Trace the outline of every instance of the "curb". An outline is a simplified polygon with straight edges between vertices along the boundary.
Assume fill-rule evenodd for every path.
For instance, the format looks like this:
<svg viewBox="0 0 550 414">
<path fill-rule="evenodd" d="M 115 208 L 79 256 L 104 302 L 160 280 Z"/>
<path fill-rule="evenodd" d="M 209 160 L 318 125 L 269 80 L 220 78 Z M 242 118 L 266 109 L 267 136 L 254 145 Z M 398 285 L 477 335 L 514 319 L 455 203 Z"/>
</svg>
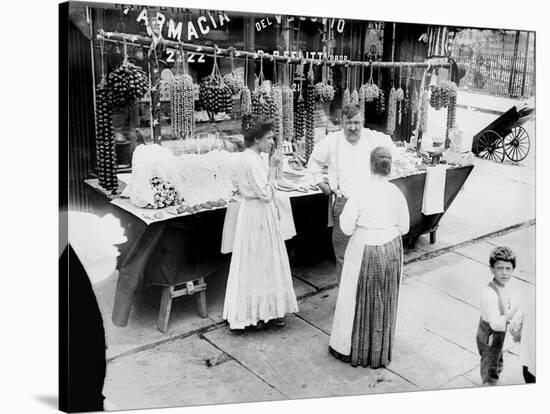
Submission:
<svg viewBox="0 0 550 414">
<path fill-rule="evenodd" d="M 465 109 L 471 111 L 477 112 L 486 113 L 499 116 L 505 113 L 504 111 L 501 111 L 485 108 L 473 106 L 461 104 L 456 104 L 457 109 L 458 108 Z"/>
</svg>

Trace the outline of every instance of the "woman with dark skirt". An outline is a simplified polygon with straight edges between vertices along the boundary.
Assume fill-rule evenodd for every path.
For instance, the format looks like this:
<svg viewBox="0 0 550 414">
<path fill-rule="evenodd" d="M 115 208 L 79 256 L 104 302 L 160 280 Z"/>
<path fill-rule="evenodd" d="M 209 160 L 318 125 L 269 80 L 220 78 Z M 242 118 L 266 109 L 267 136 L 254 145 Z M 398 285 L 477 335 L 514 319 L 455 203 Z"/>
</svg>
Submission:
<svg viewBox="0 0 550 414">
<path fill-rule="evenodd" d="M 392 157 L 388 149 L 379 146 L 372 151 L 370 160 L 372 176 L 361 191 L 351 197 L 347 203 L 340 217 L 340 225 L 343 233 L 352 236 L 346 250 L 330 341 L 329 351 L 335 357 L 356 366 L 376 368 L 387 366 L 391 361 L 403 260 L 402 235 L 409 231 L 409 213 L 406 199 L 398 188 L 387 180 L 391 171 Z"/>
</svg>

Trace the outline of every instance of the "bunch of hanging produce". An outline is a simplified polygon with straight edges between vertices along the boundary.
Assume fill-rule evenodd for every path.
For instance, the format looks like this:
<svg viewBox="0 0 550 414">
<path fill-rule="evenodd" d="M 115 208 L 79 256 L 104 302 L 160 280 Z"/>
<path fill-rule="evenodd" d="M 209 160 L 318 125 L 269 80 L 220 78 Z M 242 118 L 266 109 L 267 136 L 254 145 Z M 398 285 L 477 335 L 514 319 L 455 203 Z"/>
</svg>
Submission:
<svg viewBox="0 0 550 414">
<path fill-rule="evenodd" d="M 153 177 L 150 181 L 151 188 L 154 196 L 154 205 L 147 205 L 146 208 L 151 208 L 158 209 L 173 205 L 177 202 L 177 196 L 176 192 L 175 187 L 170 181 L 159 177 Z"/>
<path fill-rule="evenodd" d="M 315 107 L 315 88 L 313 66 L 314 65 L 310 64 L 310 68 L 308 73 L 306 85 L 305 111 L 306 115 L 305 124 L 305 158 L 307 162 L 313 150 L 315 142 L 314 117 Z"/>
<path fill-rule="evenodd" d="M 456 83 L 448 81 L 444 81 L 439 85 L 432 85 L 430 88 L 431 92 L 430 99 L 430 105 L 437 110 L 448 107 L 450 103 L 451 98 L 452 94 L 456 96 Z"/>
<path fill-rule="evenodd" d="M 114 193 L 118 186 L 118 181 L 116 175 L 117 162 L 116 157 L 116 143 L 113 125 L 113 107 L 110 98 L 109 90 L 104 76 L 96 91 L 96 108 L 95 112 L 96 118 L 96 150 L 99 185 L 103 188 Z"/>
<path fill-rule="evenodd" d="M 335 94 L 333 86 L 328 84 L 325 82 L 318 82 L 315 86 L 315 99 L 319 102 L 331 102 L 334 98 L 334 94 Z"/>
<path fill-rule="evenodd" d="M 283 86 L 282 90 L 283 106 L 283 139 L 288 141 L 292 141 L 294 137 L 294 94 L 292 90 L 289 86 Z"/>
<path fill-rule="evenodd" d="M 108 75 L 107 80 L 107 86 L 109 91 L 111 103 L 116 107 L 124 107 L 133 104 L 136 100 L 141 98 L 146 94 L 149 89 L 149 80 L 147 74 L 139 67 L 129 61 L 125 46 L 124 51 L 125 55 L 122 64 Z"/>
<path fill-rule="evenodd" d="M 218 67 L 216 57 L 214 57 L 214 63 L 211 75 L 205 77 L 199 86 L 199 104 L 201 108 L 214 114 L 222 112 L 229 114 L 232 112 L 233 102 L 231 90 L 225 83 Z"/>
<path fill-rule="evenodd" d="M 194 109 L 194 85 L 192 77 L 187 74 L 179 74 L 171 78 L 169 83 L 171 114 L 171 125 L 174 136 L 181 138 L 190 137 L 193 133 L 195 128 Z"/>
<path fill-rule="evenodd" d="M 223 80 L 225 84 L 230 90 L 232 95 L 236 96 L 240 95 L 244 87 L 244 81 L 243 77 L 233 72 L 224 75 Z"/>
<path fill-rule="evenodd" d="M 315 84 L 315 98 L 317 101 L 322 103 L 327 102 L 332 102 L 334 98 L 335 94 L 335 90 L 333 86 L 328 82 L 329 76 L 329 69 L 327 66 L 326 61 L 322 69 L 322 81 Z"/>
<path fill-rule="evenodd" d="M 275 102 L 271 95 L 260 89 L 256 89 L 252 94 L 252 111 L 251 113 L 254 118 L 261 115 L 271 119 L 275 119 L 277 112 L 277 107 Z"/>
<path fill-rule="evenodd" d="M 232 95 L 230 89 L 223 83 L 223 79 L 216 76 L 209 75 L 203 79 L 199 86 L 199 104 L 201 108 L 215 114 L 220 112 L 231 113 L 233 104 Z"/>
</svg>

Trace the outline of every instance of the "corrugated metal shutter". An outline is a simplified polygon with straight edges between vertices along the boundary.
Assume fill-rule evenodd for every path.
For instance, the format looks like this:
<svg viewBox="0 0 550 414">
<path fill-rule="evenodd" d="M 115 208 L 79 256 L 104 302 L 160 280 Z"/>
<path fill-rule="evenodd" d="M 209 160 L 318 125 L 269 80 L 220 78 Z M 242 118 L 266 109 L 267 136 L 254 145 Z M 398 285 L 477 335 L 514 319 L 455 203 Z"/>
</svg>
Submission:
<svg viewBox="0 0 550 414">
<path fill-rule="evenodd" d="M 68 115 L 69 127 L 69 208 L 73 210 L 82 210 L 87 211 L 91 210 L 85 187 L 84 180 L 90 178 L 92 172 L 95 165 L 95 134 L 93 98 L 93 78 L 90 41 L 83 35 L 73 23 L 69 21 L 68 28 L 68 41 L 69 103 Z"/>
</svg>

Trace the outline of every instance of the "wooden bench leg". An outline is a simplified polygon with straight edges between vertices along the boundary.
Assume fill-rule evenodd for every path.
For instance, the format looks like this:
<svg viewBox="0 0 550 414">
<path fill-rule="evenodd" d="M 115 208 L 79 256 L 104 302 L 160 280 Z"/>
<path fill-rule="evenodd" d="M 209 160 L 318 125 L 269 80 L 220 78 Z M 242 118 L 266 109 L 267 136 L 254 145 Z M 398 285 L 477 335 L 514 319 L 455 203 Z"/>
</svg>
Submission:
<svg viewBox="0 0 550 414">
<path fill-rule="evenodd" d="M 162 332 L 166 333 L 168 329 L 168 323 L 170 315 L 172 303 L 172 297 L 173 287 L 163 287 L 162 290 L 161 302 L 157 322 L 157 329 Z"/>
<path fill-rule="evenodd" d="M 208 314 L 206 298 L 206 288 L 205 286 L 204 290 L 200 291 L 197 296 L 197 309 L 198 313 L 201 318 L 205 318 L 208 317 Z M 204 284 L 204 279 L 202 278 L 198 280 L 199 285 L 200 284 Z"/>
<path fill-rule="evenodd" d="M 199 292 L 197 296 L 197 309 L 198 313 L 201 318 L 207 318 L 208 316 L 207 306 L 206 299 L 206 290 L 202 290 L 204 291 Z"/>
<path fill-rule="evenodd" d="M 435 230 L 431 232 L 430 233 L 430 244 L 435 244 L 436 242 L 436 232 Z"/>
</svg>

